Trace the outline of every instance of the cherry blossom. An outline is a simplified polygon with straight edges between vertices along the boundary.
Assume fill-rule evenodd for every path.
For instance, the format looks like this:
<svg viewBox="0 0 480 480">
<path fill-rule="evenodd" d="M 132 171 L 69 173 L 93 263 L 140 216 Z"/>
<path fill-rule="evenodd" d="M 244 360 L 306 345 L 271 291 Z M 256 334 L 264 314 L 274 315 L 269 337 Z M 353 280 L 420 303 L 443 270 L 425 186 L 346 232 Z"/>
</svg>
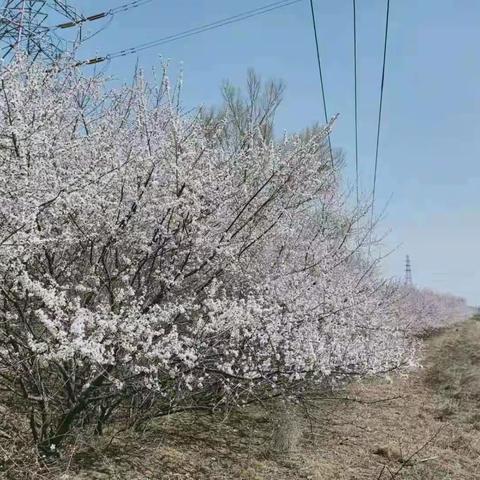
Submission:
<svg viewBox="0 0 480 480">
<path fill-rule="evenodd" d="M 0 388 L 21 400 L 29 416 L 35 441 L 45 451 L 64 442 L 74 427 L 93 424 L 99 432 L 112 415 L 135 412 L 134 421 L 189 409 L 231 408 L 279 395 L 299 396 L 309 388 L 335 385 L 348 377 L 380 373 L 415 363 L 416 341 L 409 330 L 428 323 L 423 304 L 438 304 L 415 290 L 403 296 L 371 267 L 364 250 L 369 233 L 362 221 L 368 208 L 350 209 L 342 190 L 340 164 L 332 165 L 325 143 L 331 124 L 308 137 L 294 134 L 280 142 L 254 139 L 255 128 L 246 136 L 243 149 L 233 148 L 221 135 L 224 124 L 205 124 L 200 116 L 183 114 L 165 77 L 158 85 L 149 85 L 139 73 L 132 85 L 112 91 L 101 77 L 89 78 L 67 64 L 47 68 L 19 60 L 1 68 L 0 122 L 2 134 L 0 142 Z M 437 322 L 443 323 L 458 302 L 444 299 Z M 405 300 L 410 312 L 402 311 Z"/>
</svg>

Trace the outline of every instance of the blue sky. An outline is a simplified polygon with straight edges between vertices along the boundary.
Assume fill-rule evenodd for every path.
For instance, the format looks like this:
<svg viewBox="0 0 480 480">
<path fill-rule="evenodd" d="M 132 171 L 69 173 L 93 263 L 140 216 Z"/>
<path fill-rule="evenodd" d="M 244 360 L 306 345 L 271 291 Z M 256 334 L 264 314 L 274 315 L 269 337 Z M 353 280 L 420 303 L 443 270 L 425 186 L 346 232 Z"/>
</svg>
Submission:
<svg viewBox="0 0 480 480">
<path fill-rule="evenodd" d="M 378 180 L 378 209 L 389 204 L 381 229 L 389 232 L 384 249 L 398 247 L 385 261 L 384 269 L 387 275 L 403 276 L 405 254 L 411 255 L 415 284 L 465 296 L 471 304 L 480 304 L 480 56 L 480 2 L 476 0 L 391 0 L 390 35 L 387 65 Z M 185 81 L 183 100 L 186 107 L 219 102 L 219 84 L 225 79 L 241 85 L 248 67 L 252 67 L 265 77 L 283 78 L 287 86 L 286 97 L 278 113 L 277 131 L 296 131 L 323 118 L 308 0 L 271 13 L 175 42 L 103 65 L 107 72 L 122 81 L 129 78 L 137 61 L 147 70 L 159 63 L 159 55 L 171 60 L 173 76 L 182 67 Z M 114 17 L 109 26 L 85 45 L 81 53 L 86 56 L 101 55 L 175 33 L 270 3 L 272 0 L 155 0 L 151 3 Z M 334 146 L 346 152 L 347 178 L 352 178 L 354 158 L 352 33 L 352 0 L 315 0 L 328 110 L 340 114 L 332 139 Z M 359 156 L 363 191 L 370 189 L 373 166 L 386 0 L 357 0 L 358 32 Z M 124 3 L 111 0 L 103 2 L 82 0 L 82 13 L 91 14 Z"/>
</svg>

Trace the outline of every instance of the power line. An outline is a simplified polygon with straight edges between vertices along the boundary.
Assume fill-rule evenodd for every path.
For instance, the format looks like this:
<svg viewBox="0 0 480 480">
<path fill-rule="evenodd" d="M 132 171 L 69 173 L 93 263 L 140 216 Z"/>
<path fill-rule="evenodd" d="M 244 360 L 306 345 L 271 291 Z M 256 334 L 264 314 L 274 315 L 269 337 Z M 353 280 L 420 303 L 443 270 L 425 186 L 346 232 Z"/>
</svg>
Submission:
<svg viewBox="0 0 480 480">
<path fill-rule="evenodd" d="M 141 52 L 141 51 L 193 36 L 198 34 L 238 22 L 260 15 L 273 12 L 273 11 L 304 1 L 302 0 L 282 0 L 251 10 L 238 14 L 213 22 L 181 32 L 163 37 L 154 41 L 148 42 L 132 47 L 83 61 L 77 62 L 76 66 L 96 64 L 105 61 Z"/>
<path fill-rule="evenodd" d="M 276 2 L 232 16 L 207 24 L 164 37 L 159 39 L 105 55 L 105 59 L 112 59 L 140 52 L 144 50 L 182 39 L 244 20 L 260 15 L 265 14 L 300 2 L 304 0 L 285 0 Z"/>
<path fill-rule="evenodd" d="M 86 17 L 82 17 L 74 21 L 63 23 L 50 28 L 53 30 L 58 29 L 65 29 L 75 27 L 82 24 L 89 22 L 98 20 L 109 16 L 113 16 L 117 14 L 117 13 L 126 12 L 134 8 L 136 8 L 152 2 L 154 0 L 135 0 L 135 1 L 123 4 L 109 10 L 105 11 Z"/>
<path fill-rule="evenodd" d="M 383 98 L 384 86 L 385 74 L 386 58 L 388 39 L 389 14 L 390 6 L 390 0 L 387 0 L 386 14 L 385 29 L 382 73 L 380 93 L 379 110 L 377 127 L 376 148 L 374 169 L 374 173 L 372 195 L 372 221 L 373 219 L 373 213 L 375 200 L 377 179 L 378 163 L 379 144 L 381 125 L 382 114 Z"/>
<path fill-rule="evenodd" d="M 114 14 L 120 12 L 127 11 L 152 2 L 154 0 L 137 0 L 130 2 L 111 9 L 108 11 L 112 14 Z"/>
<path fill-rule="evenodd" d="M 63 23 L 61 24 L 55 25 L 54 27 L 50 27 L 50 30 L 63 29 L 65 29 L 75 27 L 84 23 L 94 21 L 103 18 L 107 17 L 109 14 L 109 12 L 100 12 L 100 13 L 92 15 L 87 17 L 83 17 L 77 20 Z"/>
<path fill-rule="evenodd" d="M 152 48 L 186 38 L 208 31 L 248 19 L 253 17 L 272 12 L 279 9 L 304 1 L 305 0 L 282 0 L 238 14 L 197 27 L 192 28 L 181 32 L 163 37 L 156 40 L 118 51 L 109 53 L 105 55 L 78 62 L 74 65 L 78 66 L 94 64 L 113 59 L 141 52 L 141 51 Z"/>
<path fill-rule="evenodd" d="M 301 2 L 302 0 L 282 0 L 251 10 L 219 20 L 197 27 L 189 29 L 179 33 L 166 36 L 156 40 L 125 49 L 110 53 L 103 56 L 76 63 L 76 65 L 92 64 L 141 52 L 141 51 L 199 34 L 208 31 L 264 14 L 269 13 L 278 9 Z"/>
<path fill-rule="evenodd" d="M 313 28 L 316 51 L 317 62 L 320 82 L 324 113 L 325 123 L 328 124 L 328 117 L 324 86 L 320 55 L 318 38 L 313 0 L 310 0 L 311 13 Z M 329 133 L 328 138 L 328 143 L 331 160 L 332 167 L 334 166 L 330 135 Z"/>
<path fill-rule="evenodd" d="M 357 206 L 359 203 L 359 172 L 358 149 L 358 108 L 357 85 L 357 51 L 356 10 L 356 0 L 353 0 L 353 39 L 354 73 L 354 115 L 355 137 L 355 163 L 356 185 L 356 194 Z"/>
</svg>

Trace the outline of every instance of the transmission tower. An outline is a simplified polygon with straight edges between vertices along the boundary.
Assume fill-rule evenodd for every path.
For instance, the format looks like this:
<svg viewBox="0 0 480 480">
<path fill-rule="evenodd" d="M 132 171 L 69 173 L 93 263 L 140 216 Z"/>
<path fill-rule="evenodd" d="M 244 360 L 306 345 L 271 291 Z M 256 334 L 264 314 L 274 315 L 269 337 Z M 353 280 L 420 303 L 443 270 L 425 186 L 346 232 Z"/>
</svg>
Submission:
<svg viewBox="0 0 480 480">
<path fill-rule="evenodd" d="M 81 25 L 83 17 L 70 5 L 69 0 L 4 0 L 0 13 L 0 57 L 7 61 L 20 51 L 35 60 L 40 56 L 53 61 L 71 48 L 76 39 L 67 39 L 61 36 L 62 25 Z"/>
<path fill-rule="evenodd" d="M 411 286 L 412 284 L 413 286 L 412 275 L 411 264 L 409 255 L 406 256 L 405 273 L 405 285 Z"/>
</svg>

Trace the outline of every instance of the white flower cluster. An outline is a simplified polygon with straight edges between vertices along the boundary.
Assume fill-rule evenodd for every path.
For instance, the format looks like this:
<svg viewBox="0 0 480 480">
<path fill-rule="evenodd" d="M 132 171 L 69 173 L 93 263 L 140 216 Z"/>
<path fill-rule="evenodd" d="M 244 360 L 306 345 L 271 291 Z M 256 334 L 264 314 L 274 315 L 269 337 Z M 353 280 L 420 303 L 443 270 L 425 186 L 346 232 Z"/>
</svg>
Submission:
<svg viewBox="0 0 480 480">
<path fill-rule="evenodd" d="M 37 436 L 57 444 L 75 419 L 93 405 L 101 405 L 104 419 L 122 400 L 145 407 L 152 397 L 165 410 L 237 405 L 281 392 L 294 393 L 313 382 L 322 385 L 348 376 L 382 372 L 413 361 L 412 341 L 399 318 L 395 294 L 362 258 L 363 240 L 369 236 L 362 226 L 360 211 L 348 211 L 339 185 L 340 171 L 331 165 L 325 144 L 327 129 L 308 139 L 298 135 L 279 143 L 245 142 L 245 148 L 233 150 L 220 141 L 217 128 L 177 111 L 166 82 L 153 89 L 139 75 L 132 86 L 109 92 L 101 80 L 83 77 L 70 66 L 51 70 L 19 61 L 1 69 L 0 122 L 0 338 L 0 380 L 35 404 L 39 412 L 33 423 L 51 422 L 38 428 Z"/>
<path fill-rule="evenodd" d="M 471 311 L 466 302 L 463 298 L 447 294 L 438 293 L 428 289 L 421 289 L 410 286 L 406 286 L 399 290 L 400 296 L 399 304 L 401 309 L 398 316 L 404 320 L 406 329 L 415 334 L 427 334 L 448 326 L 468 319 L 471 315 Z"/>
</svg>

